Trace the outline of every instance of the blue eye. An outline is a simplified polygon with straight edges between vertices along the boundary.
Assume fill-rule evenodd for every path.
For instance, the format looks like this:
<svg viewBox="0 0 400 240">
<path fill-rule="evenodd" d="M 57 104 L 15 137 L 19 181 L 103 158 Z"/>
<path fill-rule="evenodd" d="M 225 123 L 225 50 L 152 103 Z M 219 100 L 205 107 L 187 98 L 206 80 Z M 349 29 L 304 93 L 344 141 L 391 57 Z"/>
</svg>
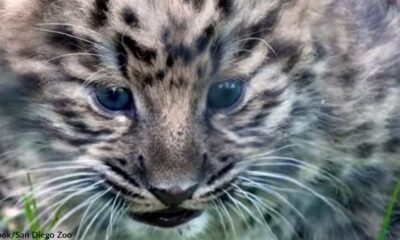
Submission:
<svg viewBox="0 0 400 240">
<path fill-rule="evenodd" d="M 96 96 L 99 103 L 104 107 L 109 110 L 114 111 L 122 111 L 131 109 L 133 100 L 131 92 L 128 89 L 124 88 L 102 88 L 97 90 L 96 91 Z"/>
<path fill-rule="evenodd" d="M 229 81 L 218 82 L 211 85 L 208 92 L 207 100 L 207 104 L 208 108 L 212 109 L 217 110 L 228 108 L 236 104 L 241 98 L 243 91 L 243 82 L 235 80 L 231 80 Z"/>
</svg>

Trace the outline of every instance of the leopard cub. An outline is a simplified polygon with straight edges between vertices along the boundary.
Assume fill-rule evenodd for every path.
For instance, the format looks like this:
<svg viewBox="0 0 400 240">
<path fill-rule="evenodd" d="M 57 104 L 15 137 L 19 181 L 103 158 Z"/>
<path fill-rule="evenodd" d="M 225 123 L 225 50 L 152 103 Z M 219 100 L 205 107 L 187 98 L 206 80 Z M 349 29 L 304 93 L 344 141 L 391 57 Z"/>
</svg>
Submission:
<svg viewBox="0 0 400 240">
<path fill-rule="evenodd" d="M 77 240 L 96 239 L 211 240 L 374 240 L 381 236 L 391 240 L 400 239 L 399 204 L 393 203 L 393 215 L 387 225 L 383 223 L 400 171 L 400 0 L 40 0 L 0 0 L 0 224 L 7 233 L 20 224 L 24 225 L 27 199 L 36 204 L 34 220 L 49 233 L 61 230 Z"/>
</svg>

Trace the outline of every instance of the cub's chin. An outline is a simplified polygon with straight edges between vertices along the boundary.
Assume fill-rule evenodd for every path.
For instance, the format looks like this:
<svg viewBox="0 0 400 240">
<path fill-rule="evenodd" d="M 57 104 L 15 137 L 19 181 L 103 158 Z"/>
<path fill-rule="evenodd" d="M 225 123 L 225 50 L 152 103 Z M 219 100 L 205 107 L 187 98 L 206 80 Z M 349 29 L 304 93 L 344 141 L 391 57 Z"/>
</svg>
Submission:
<svg viewBox="0 0 400 240">
<path fill-rule="evenodd" d="M 143 239 L 161 240 L 180 239 L 198 239 L 197 237 L 202 235 L 207 230 L 206 228 L 209 223 L 209 214 L 205 211 L 199 211 L 179 209 L 173 209 L 171 210 L 165 210 L 151 213 L 135 214 L 128 214 L 125 218 L 123 223 L 121 223 L 125 229 L 123 230 L 125 238 L 130 240 Z"/>
</svg>

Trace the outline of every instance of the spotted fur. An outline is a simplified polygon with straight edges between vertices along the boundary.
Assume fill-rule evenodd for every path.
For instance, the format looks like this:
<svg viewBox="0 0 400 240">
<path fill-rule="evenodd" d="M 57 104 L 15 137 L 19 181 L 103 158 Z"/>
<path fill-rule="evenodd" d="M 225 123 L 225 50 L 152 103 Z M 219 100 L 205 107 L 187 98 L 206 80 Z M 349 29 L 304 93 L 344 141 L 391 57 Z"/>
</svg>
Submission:
<svg viewBox="0 0 400 240">
<path fill-rule="evenodd" d="M 37 197 L 41 209 L 64 201 L 65 214 L 70 217 L 57 226 L 70 229 L 78 239 L 103 236 L 112 239 L 228 239 L 254 240 L 275 239 L 283 240 L 377 239 L 386 207 L 400 172 L 400 34 L 400 2 L 395 0 L 164 0 L 2 0 L 0 4 L 1 85 L 0 90 L 0 104 L 1 196 L 7 196 L 7 202 L 0 201 L 3 213 L 27 191 L 26 173 L 30 173 L 34 182 L 38 183 Z M 152 193 L 151 188 L 164 189 L 177 186 L 182 189 L 197 186 L 193 196 L 181 204 L 187 209 L 206 209 L 203 215 L 182 226 L 168 230 L 148 227 L 131 219 L 130 213 L 157 211 L 166 207 Z M 207 89 L 212 83 L 236 78 L 244 82 L 246 91 L 241 102 L 232 109 L 216 112 L 206 108 Z M 134 97 L 134 112 L 114 115 L 101 109 L 93 98 L 94 89 L 100 86 L 119 86 L 131 89 Z M 392 240 L 400 238 L 399 216 L 394 215 L 387 236 Z M 51 216 L 52 208 L 42 216 L 44 220 Z"/>
</svg>

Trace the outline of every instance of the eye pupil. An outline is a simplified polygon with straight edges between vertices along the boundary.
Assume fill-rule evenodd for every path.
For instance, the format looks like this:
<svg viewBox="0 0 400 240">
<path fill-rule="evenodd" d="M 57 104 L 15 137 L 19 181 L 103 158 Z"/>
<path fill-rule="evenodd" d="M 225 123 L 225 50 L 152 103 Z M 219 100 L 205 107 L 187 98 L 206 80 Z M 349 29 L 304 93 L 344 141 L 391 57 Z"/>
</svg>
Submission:
<svg viewBox="0 0 400 240">
<path fill-rule="evenodd" d="M 106 88 L 104 89 L 100 89 L 96 91 L 96 96 L 98 101 L 101 105 L 109 110 L 114 111 L 121 111 L 128 110 L 131 108 L 132 100 L 131 92 L 127 89 L 123 88 Z"/>
<path fill-rule="evenodd" d="M 223 109 L 228 108 L 234 105 L 239 101 L 242 95 L 243 87 L 243 83 L 235 80 L 226 81 L 215 83 L 210 86 L 207 99 L 207 104 L 208 108 L 217 110 L 218 109 Z"/>
</svg>

